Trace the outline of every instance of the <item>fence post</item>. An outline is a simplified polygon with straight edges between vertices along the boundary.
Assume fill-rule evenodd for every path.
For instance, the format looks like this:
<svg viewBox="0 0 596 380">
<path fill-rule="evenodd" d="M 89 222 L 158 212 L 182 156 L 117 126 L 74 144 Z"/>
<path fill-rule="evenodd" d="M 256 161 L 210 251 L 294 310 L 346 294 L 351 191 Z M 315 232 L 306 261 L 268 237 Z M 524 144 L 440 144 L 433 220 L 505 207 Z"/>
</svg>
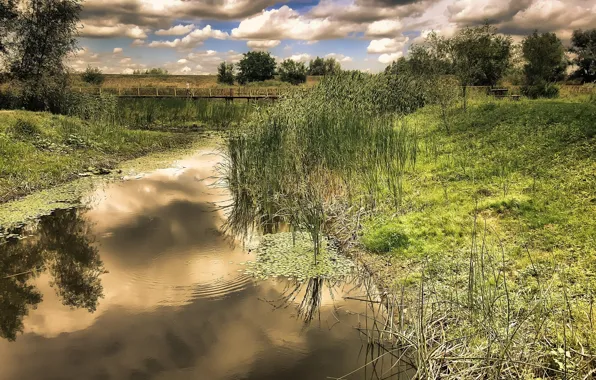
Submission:
<svg viewBox="0 0 596 380">
<path fill-rule="evenodd" d="M 138 87 L 137 90 L 137 95 L 140 96 L 140 87 Z"/>
<path fill-rule="evenodd" d="M 174 97 L 177 97 L 177 89 L 175 86 L 174 91 Z"/>
<path fill-rule="evenodd" d="M 118 90 L 118 96 L 121 96 L 121 89 L 119 85 Z"/>
<path fill-rule="evenodd" d="M 156 89 L 156 96 L 159 96 L 159 90 L 157 86 Z"/>
</svg>

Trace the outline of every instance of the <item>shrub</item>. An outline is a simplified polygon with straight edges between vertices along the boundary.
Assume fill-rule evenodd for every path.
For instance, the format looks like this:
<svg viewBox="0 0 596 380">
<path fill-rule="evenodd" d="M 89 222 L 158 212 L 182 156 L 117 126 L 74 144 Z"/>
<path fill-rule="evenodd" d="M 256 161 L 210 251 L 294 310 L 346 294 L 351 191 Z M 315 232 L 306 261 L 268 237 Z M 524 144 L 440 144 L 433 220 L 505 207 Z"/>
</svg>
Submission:
<svg viewBox="0 0 596 380">
<path fill-rule="evenodd" d="M 396 223 L 391 223 L 380 227 L 372 229 L 364 234 L 362 241 L 365 247 L 370 251 L 374 253 L 388 253 L 396 249 L 401 249 L 409 247 L 409 239 L 403 232 L 401 226 Z"/>
<path fill-rule="evenodd" d="M 234 65 L 230 63 L 230 64 L 223 62 L 218 66 L 217 82 L 220 83 L 231 85 L 233 85 L 235 76 L 234 75 Z"/>
<path fill-rule="evenodd" d="M 15 137 L 20 138 L 24 138 L 26 139 L 34 137 L 40 134 L 40 129 L 34 124 L 27 120 L 18 119 L 10 129 L 10 131 Z"/>
<path fill-rule="evenodd" d="M 104 75 L 99 68 L 93 68 L 89 66 L 83 74 L 82 79 L 84 82 L 99 86 L 100 85 L 105 81 L 105 77 Z"/>
<path fill-rule="evenodd" d="M 279 68 L 279 72 L 281 81 L 290 83 L 296 85 L 306 82 L 307 74 L 307 70 L 305 64 L 300 62 L 297 62 L 291 59 L 287 59 L 282 62 Z"/>
<path fill-rule="evenodd" d="M 556 84 L 552 83 L 543 82 L 539 83 L 530 85 L 526 85 L 521 88 L 522 94 L 527 97 L 532 99 L 543 98 L 558 98 L 560 90 Z"/>
</svg>

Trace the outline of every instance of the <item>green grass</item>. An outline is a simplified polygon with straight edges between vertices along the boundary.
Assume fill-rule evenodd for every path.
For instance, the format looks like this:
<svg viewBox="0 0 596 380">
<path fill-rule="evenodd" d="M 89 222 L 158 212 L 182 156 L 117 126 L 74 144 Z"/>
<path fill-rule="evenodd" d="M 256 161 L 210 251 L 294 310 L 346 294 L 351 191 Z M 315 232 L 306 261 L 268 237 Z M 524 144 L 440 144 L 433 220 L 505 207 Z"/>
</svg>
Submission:
<svg viewBox="0 0 596 380">
<path fill-rule="evenodd" d="M 35 191 L 48 188 L 77 178 L 79 173 L 102 168 L 111 168 L 119 162 L 152 152 L 164 150 L 191 143 L 192 138 L 178 134 L 131 130 L 123 127 L 85 122 L 78 118 L 20 111 L 0 111 L 0 203 L 5 202 Z"/>
<path fill-rule="evenodd" d="M 558 100 L 515 101 L 475 100 L 468 111 L 452 110 L 450 115 L 451 131 L 447 133 L 436 109 L 426 107 L 407 117 L 407 122 L 419 130 L 421 143 L 415 169 L 408 172 L 404 181 L 403 203 L 397 213 L 388 199 L 366 223 L 360 239 L 364 247 L 373 252 L 382 252 L 391 264 L 380 277 L 386 284 L 410 289 L 415 299 L 423 278 L 429 291 L 427 303 L 436 296 L 439 303 L 467 295 L 484 308 L 488 298 L 477 293 L 483 288 L 502 295 L 486 308 L 495 314 L 480 316 L 472 324 L 469 319 L 447 328 L 445 337 L 466 336 L 466 355 L 474 355 L 474 343 L 481 351 L 493 338 L 485 326 L 507 318 L 521 318 L 539 298 L 544 310 L 531 316 L 545 319 L 542 324 L 516 319 L 523 327 L 518 335 L 504 338 L 513 357 L 523 356 L 514 346 L 534 347 L 536 353 L 527 361 L 562 371 L 566 355 L 570 372 L 588 373 L 596 346 L 596 334 L 592 309 L 596 278 L 596 103 L 569 98 Z M 488 256 L 493 260 L 491 266 L 498 276 L 478 275 L 476 267 L 484 266 Z M 461 316 L 474 311 L 472 307 L 459 309 Z M 498 307 L 506 293 L 508 298 L 507 307 Z M 577 354 L 583 349 L 588 356 Z M 569 354 L 559 355 L 562 349 Z M 470 272 L 476 276 L 470 281 Z"/>
</svg>

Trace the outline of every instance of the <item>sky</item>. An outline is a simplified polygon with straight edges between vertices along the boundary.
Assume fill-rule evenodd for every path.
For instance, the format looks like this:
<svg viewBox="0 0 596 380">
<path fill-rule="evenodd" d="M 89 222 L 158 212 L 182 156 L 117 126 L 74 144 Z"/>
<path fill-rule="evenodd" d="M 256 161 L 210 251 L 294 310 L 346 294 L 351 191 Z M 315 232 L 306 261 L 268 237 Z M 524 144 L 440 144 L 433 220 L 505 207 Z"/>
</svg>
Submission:
<svg viewBox="0 0 596 380">
<path fill-rule="evenodd" d="M 242 54 L 252 50 L 269 51 L 278 61 L 288 58 L 306 62 L 317 56 L 337 58 L 343 68 L 377 72 L 399 57 L 407 55 L 409 45 L 419 42 L 432 30 L 448 37 L 462 27 L 479 25 L 489 21 L 502 33 L 512 35 L 516 42 L 535 30 L 542 32 L 556 32 L 564 42 L 568 42 L 574 29 L 596 28 L 596 0 L 290 0 L 286 1 L 272 0 L 86 0 L 83 6 L 78 53 L 70 62 L 73 69 L 83 71 L 88 65 L 99 68 L 106 73 L 130 73 L 134 70 L 155 67 L 167 68 L 172 74 L 214 74 L 222 61 L 236 63 L 242 58 Z"/>
</svg>

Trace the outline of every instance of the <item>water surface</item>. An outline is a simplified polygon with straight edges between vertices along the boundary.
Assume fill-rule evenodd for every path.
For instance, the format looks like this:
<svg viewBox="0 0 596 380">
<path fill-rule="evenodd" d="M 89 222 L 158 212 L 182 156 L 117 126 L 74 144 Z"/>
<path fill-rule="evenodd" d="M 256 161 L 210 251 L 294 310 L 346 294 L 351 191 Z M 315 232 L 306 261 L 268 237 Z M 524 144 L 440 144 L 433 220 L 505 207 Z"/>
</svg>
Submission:
<svg viewBox="0 0 596 380">
<path fill-rule="evenodd" d="M 225 192 L 210 185 L 219 157 L 209 151 L 202 151 L 172 168 L 108 186 L 95 192 L 85 209 L 60 210 L 21 231 L 28 238 L 11 240 L 0 245 L 0 379 L 323 379 L 345 375 L 356 370 L 368 361 L 366 343 L 355 328 L 363 324 L 364 304 L 342 299 L 346 295 L 361 295 L 362 289 L 352 284 L 344 284 L 333 291 L 323 286 L 320 312 L 308 326 L 296 312 L 304 292 L 288 302 L 283 299 L 293 287 L 283 280 L 256 282 L 245 274 L 242 263 L 255 258 L 220 232 L 224 214 L 216 205 L 223 205 L 227 199 Z M 376 372 L 369 366 L 346 377 L 352 379 L 395 378 L 388 358 Z"/>
</svg>

